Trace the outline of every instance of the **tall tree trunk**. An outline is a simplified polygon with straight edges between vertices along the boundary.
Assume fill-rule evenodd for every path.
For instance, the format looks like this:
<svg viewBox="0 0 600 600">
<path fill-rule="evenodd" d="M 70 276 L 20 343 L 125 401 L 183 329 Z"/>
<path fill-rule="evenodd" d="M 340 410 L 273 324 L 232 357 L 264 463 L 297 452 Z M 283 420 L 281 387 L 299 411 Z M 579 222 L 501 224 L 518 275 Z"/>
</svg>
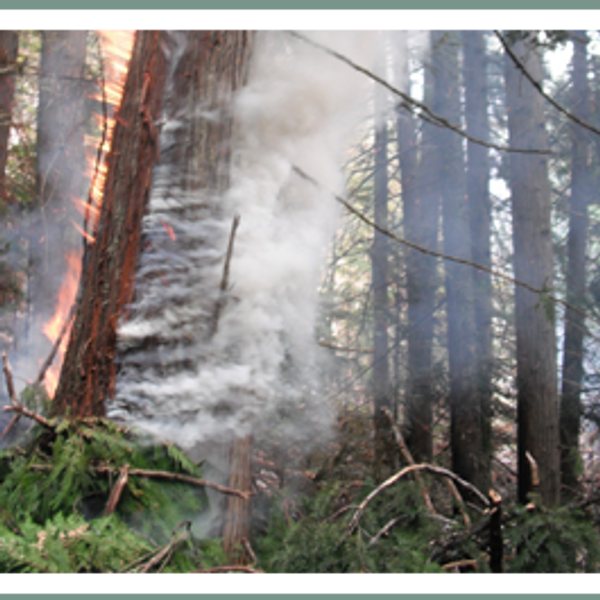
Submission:
<svg viewBox="0 0 600 600">
<path fill-rule="evenodd" d="M 372 379 L 374 402 L 375 452 L 375 476 L 377 481 L 389 475 L 387 467 L 393 468 L 394 464 L 395 445 L 393 439 L 390 424 L 382 409 L 392 410 L 392 392 L 390 384 L 388 324 L 389 319 L 388 276 L 389 246 L 387 236 L 375 229 L 371 255 L 372 263 L 373 307 L 373 331 L 374 349 Z M 375 223 L 384 229 L 388 229 L 388 151 L 386 105 L 386 95 L 382 88 L 376 86 L 374 90 L 375 108 L 374 184 L 374 209 Z"/>
<path fill-rule="evenodd" d="M 561 470 L 561 481 L 564 491 L 572 494 L 578 486 L 577 467 L 579 459 L 578 447 L 580 426 L 581 400 L 581 386 L 583 375 L 583 345 L 585 326 L 583 315 L 568 306 L 565 315 L 565 331 L 562 372 L 562 388 L 560 412 Z M 567 301 L 574 307 L 583 308 L 585 289 L 586 240 L 588 223 L 587 210 L 590 192 L 589 141 L 584 130 L 573 124 L 571 132 L 572 157 L 571 162 L 571 191 L 569 207 L 568 259 L 567 264 Z M 575 31 L 573 38 L 574 50 L 572 66 L 572 111 L 584 120 L 588 120 L 589 89 L 587 75 L 586 45 L 588 40 L 586 31 Z"/>
<path fill-rule="evenodd" d="M 141 222 L 150 189 L 152 170 L 158 156 L 158 141 L 154 121 L 162 112 L 166 64 L 161 45 L 163 34 L 156 32 L 141 32 L 136 37 L 113 138 L 112 150 L 107 160 L 107 174 L 102 205 L 94 243 L 87 246 L 84 256 L 78 306 L 54 403 L 54 411 L 58 414 L 69 414 L 74 417 L 103 416 L 106 410 L 105 401 L 113 395 L 115 382 L 116 327 L 134 293 L 134 276 L 140 250 Z"/>
<path fill-rule="evenodd" d="M 60 287 L 68 268 L 66 254 L 81 251 L 81 236 L 71 224 L 81 220 L 73 201 L 85 197 L 85 163 L 84 144 L 86 83 L 84 78 L 86 55 L 86 31 L 44 31 L 42 39 L 41 66 L 37 122 L 36 209 L 30 235 L 31 285 L 29 295 L 31 316 L 27 343 L 34 358 L 48 355 L 51 344 L 42 333 L 42 326 L 54 313 Z"/>
<path fill-rule="evenodd" d="M 436 277 L 437 265 L 435 258 L 407 248 L 406 256 L 408 309 L 407 314 L 407 342 L 408 350 L 406 406 L 407 443 L 415 460 L 419 462 L 432 460 L 433 452 L 432 434 L 434 395 L 431 372 L 437 285 Z M 404 217 L 404 234 L 407 239 L 431 249 L 437 248 L 440 203 L 435 184 L 438 171 L 439 154 L 434 144 L 435 127 L 425 122 L 422 127 L 420 163 L 417 163 L 417 151 L 414 122 L 411 115 L 399 108 L 397 123 L 398 147 L 402 172 L 402 197 Z M 426 67 L 425 74 L 425 103 L 431 103 L 433 87 L 433 74 Z M 407 66 L 404 77 L 406 89 L 410 90 Z"/>
<path fill-rule="evenodd" d="M 517 349 L 518 486 L 519 502 L 525 502 L 532 487 L 532 471 L 528 454 L 536 461 L 540 480 L 539 491 L 546 505 L 558 504 L 560 491 L 559 456 L 558 406 L 556 362 L 556 342 L 553 305 L 542 296 L 516 285 L 515 294 Z M 553 269 L 551 230 L 551 204 L 546 155 L 511 153 L 509 160 L 516 278 L 539 289 L 552 287 Z M 517 148 L 544 149 L 548 146 L 544 122 L 544 101 L 538 92 L 516 67 L 508 54 L 505 58 L 505 72 L 510 146 Z M 535 80 L 542 81 L 541 51 L 536 42 L 536 34 L 532 31 L 526 38 L 515 43 L 512 50 Z"/>
<path fill-rule="evenodd" d="M 490 488 L 490 462 L 492 450 L 491 438 L 492 400 L 492 296 L 491 276 L 484 271 L 476 270 L 472 272 L 474 287 L 475 351 L 481 422 L 481 447 L 479 484 L 484 491 Z M 491 224 L 491 205 L 489 191 L 489 166 L 488 149 L 474 142 L 467 142 L 467 191 L 472 260 L 486 267 L 491 268 L 490 228 Z M 489 139 L 487 66 L 484 32 L 478 31 L 463 31 L 462 36 L 464 53 L 463 78 L 465 89 L 465 112 L 467 132 L 473 137 L 483 140 Z"/>
<path fill-rule="evenodd" d="M 451 412 L 451 445 L 453 470 L 465 479 L 480 486 L 481 430 L 481 412 L 476 381 L 475 358 L 475 326 L 474 315 L 473 270 L 468 266 L 446 261 L 444 265 L 447 303 L 447 330 L 450 386 L 449 401 Z M 442 199 L 442 210 L 444 249 L 446 254 L 465 259 L 471 260 L 471 241 L 469 223 L 469 209 L 465 186 L 465 166 L 462 140 L 452 131 L 440 128 L 436 136 L 439 151 L 443 153 L 444 159 L 440 164 L 441 172 L 438 181 L 438 192 Z M 456 34 L 448 32 L 434 32 L 432 38 L 432 64 L 436 77 L 433 110 L 453 123 L 459 123 L 461 119 L 459 48 L 460 39 Z"/>
<path fill-rule="evenodd" d="M 0 213 L 2 220 L 0 239 L 0 351 L 7 351 L 11 345 L 14 333 L 14 318 L 15 310 L 7 307 L 17 296 L 18 285 L 10 258 L 12 251 L 10 239 L 13 235 L 10 229 L 9 204 L 13 202 L 7 189 L 6 172 L 8 156 L 9 136 L 12 120 L 14 100 L 16 64 L 18 49 L 18 33 L 13 31 L 0 31 Z M 0 392 L 0 397 L 4 398 L 4 394 Z"/>
<path fill-rule="evenodd" d="M 0 201 L 5 202 L 7 198 L 6 179 L 6 168 L 8 156 L 8 149 L 9 133 L 11 125 L 14 97 L 16 65 L 18 50 L 18 33 L 14 31 L 0 31 Z"/>
</svg>

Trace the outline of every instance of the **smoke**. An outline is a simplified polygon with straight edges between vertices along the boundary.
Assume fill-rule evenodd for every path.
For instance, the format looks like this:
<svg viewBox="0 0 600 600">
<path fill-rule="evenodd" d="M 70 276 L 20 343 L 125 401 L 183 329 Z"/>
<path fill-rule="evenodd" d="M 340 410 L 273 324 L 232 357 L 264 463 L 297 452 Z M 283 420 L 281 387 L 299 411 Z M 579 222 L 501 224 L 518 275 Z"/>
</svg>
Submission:
<svg viewBox="0 0 600 600">
<path fill-rule="evenodd" d="M 161 165 L 155 169 L 148 213 L 143 224 L 147 246 L 142 253 L 131 316 L 119 329 L 120 368 L 115 399 L 108 413 L 112 418 L 125 419 L 189 449 L 251 433 L 256 440 L 279 440 L 290 446 L 301 443 L 305 448 L 330 431 L 332 410 L 323 404 L 318 385 L 319 356 L 314 334 L 321 268 L 337 222 L 337 207 L 330 195 L 295 176 L 293 166 L 297 166 L 336 193 L 343 191 L 342 165 L 346 146 L 367 103 L 368 81 L 339 61 L 284 33 L 259 34 L 254 50 L 248 83 L 236 96 L 233 109 L 236 126 L 232 150 L 231 186 L 221 195 L 184 188 L 175 150 L 192 118 L 214 120 L 222 117 L 214 107 L 196 106 L 191 114 L 175 110 L 176 97 L 167 108 L 161 135 Z M 369 67 L 373 62 L 376 46 L 373 33 L 319 33 L 310 36 Z M 215 307 L 220 300 L 219 288 L 232 219 L 237 213 L 241 218 L 231 262 L 230 283 L 215 330 Z M 185 49 L 185 37 L 174 35 L 171 52 L 173 68 Z"/>
</svg>

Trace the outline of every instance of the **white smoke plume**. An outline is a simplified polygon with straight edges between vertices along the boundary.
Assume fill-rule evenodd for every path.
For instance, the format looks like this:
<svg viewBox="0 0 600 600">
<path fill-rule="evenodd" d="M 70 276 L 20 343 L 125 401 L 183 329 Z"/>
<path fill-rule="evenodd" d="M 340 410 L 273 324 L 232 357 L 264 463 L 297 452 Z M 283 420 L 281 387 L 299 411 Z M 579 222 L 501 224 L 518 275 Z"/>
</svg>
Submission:
<svg viewBox="0 0 600 600">
<path fill-rule="evenodd" d="M 161 136 L 162 165 L 155 170 L 148 214 L 144 222 L 144 233 L 151 243 L 142 256 L 131 319 L 119 328 L 120 365 L 116 398 L 108 415 L 132 421 L 186 448 L 217 441 L 232 433 L 266 439 L 275 434 L 289 443 L 309 443 L 330 430 L 332 414 L 317 391 L 318 349 L 314 334 L 318 297 L 317 291 L 326 250 L 337 225 L 337 206 L 330 194 L 299 178 L 292 169 L 295 165 L 334 192 L 343 193 L 342 164 L 349 139 L 368 105 L 369 81 L 338 60 L 285 33 L 260 33 L 253 54 L 248 84 L 238 93 L 234 109 L 236 126 L 230 189 L 221 197 L 186 191 L 176 184 L 178 175 L 169 161 L 169 149 L 187 120 L 183 117 L 165 122 Z M 306 34 L 369 68 L 374 63 L 377 46 L 375 33 L 315 32 Z M 230 287 L 214 336 L 209 334 L 211 317 L 219 297 L 219 286 L 232 218 L 237 213 L 241 218 L 231 262 Z M 220 116 L 196 106 L 196 114 L 212 120 Z M 167 235 L 171 227 L 177 240 Z"/>
</svg>

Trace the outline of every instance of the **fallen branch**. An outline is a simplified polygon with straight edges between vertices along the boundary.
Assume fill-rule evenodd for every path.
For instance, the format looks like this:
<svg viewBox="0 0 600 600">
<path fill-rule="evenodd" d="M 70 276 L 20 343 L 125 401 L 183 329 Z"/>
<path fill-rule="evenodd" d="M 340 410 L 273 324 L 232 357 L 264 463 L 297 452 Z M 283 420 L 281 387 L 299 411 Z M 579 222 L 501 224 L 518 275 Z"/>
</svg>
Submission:
<svg viewBox="0 0 600 600">
<path fill-rule="evenodd" d="M 35 412 L 30 410 L 19 404 L 10 406 L 6 406 L 3 408 L 4 412 L 16 412 L 20 415 L 27 417 L 35 421 L 48 429 L 53 430 L 55 429 L 55 425 L 49 420 Z"/>
<path fill-rule="evenodd" d="M 129 476 L 141 476 L 166 479 L 183 482 L 199 486 L 208 487 L 224 494 L 236 496 L 246 500 L 250 499 L 251 493 L 229 488 L 198 478 L 181 474 L 159 471 L 140 469 L 131 469 L 127 472 Z M 109 473 L 114 470 L 110 467 L 97 467 L 96 470 L 99 473 Z"/>
<path fill-rule="evenodd" d="M 463 559 L 465 560 L 460 560 L 449 563 L 442 565 L 442 570 L 452 570 L 457 569 L 461 567 L 471 567 L 478 571 L 477 561 L 473 559 Z"/>
<path fill-rule="evenodd" d="M 463 499 L 454 482 L 450 479 L 446 479 L 447 486 L 449 487 L 451 493 L 457 502 L 461 511 L 465 525 L 468 529 L 472 526 L 471 520 L 466 510 L 466 507 Z"/>
<path fill-rule="evenodd" d="M 189 534 L 187 529 L 181 533 L 173 540 L 163 548 L 148 561 L 139 572 L 142 573 L 148 573 L 150 569 L 156 566 L 165 559 L 159 570 L 162 570 L 168 561 L 177 545 L 186 539 Z"/>
<path fill-rule="evenodd" d="M 383 407 L 382 410 L 388 419 L 397 442 L 406 461 L 412 466 L 416 464 L 408 447 L 391 413 L 387 407 Z M 425 503 L 429 511 L 433 514 L 438 514 L 434 507 L 430 496 L 422 479 L 419 471 L 414 471 L 415 478 L 419 485 Z"/>
<path fill-rule="evenodd" d="M 129 470 L 130 469 L 129 464 L 125 464 L 120 470 L 120 474 L 115 484 L 112 489 L 104 511 L 104 516 L 107 516 L 113 513 L 119 501 L 123 491 L 128 482 Z"/>
<path fill-rule="evenodd" d="M 241 544 L 248 555 L 252 563 L 252 564 L 256 564 L 258 561 L 257 557 L 252 548 L 248 539 L 242 536 L 241 540 Z"/>
<path fill-rule="evenodd" d="M 192 573 L 227 573 L 231 572 L 254 573 L 264 573 L 264 571 L 254 569 L 250 567 L 240 566 L 235 566 L 231 565 L 229 566 L 223 566 L 215 567 L 207 569 L 192 571 Z"/>
<path fill-rule="evenodd" d="M 408 466 L 389 478 L 369 494 L 358 507 L 350 522 L 348 527 L 351 534 L 358 525 L 359 519 L 370 501 L 374 498 L 381 492 L 395 483 L 408 474 L 417 471 L 425 470 L 429 472 L 451 478 L 452 479 L 470 491 L 479 498 L 487 508 L 490 504 L 488 499 L 477 488 L 454 473 L 446 469 L 425 463 Z"/>
<path fill-rule="evenodd" d="M 379 540 L 383 536 L 387 535 L 388 532 L 398 523 L 406 519 L 406 515 L 401 515 L 390 520 L 370 541 L 366 549 L 368 549 L 375 545 Z"/>
</svg>

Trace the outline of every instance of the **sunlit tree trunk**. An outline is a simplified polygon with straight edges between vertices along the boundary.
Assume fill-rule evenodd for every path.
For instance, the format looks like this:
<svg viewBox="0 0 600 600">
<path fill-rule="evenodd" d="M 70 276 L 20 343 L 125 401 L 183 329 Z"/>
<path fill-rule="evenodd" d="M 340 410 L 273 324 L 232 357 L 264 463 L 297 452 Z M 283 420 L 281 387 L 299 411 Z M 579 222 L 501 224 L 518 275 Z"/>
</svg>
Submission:
<svg viewBox="0 0 600 600">
<path fill-rule="evenodd" d="M 472 274 L 474 287 L 475 353 L 481 421 L 481 451 L 479 463 L 479 484 L 484 491 L 489 490 L 491 446 L 492 356 L 492 291 L 490 274 L 482 270 L 474 270 Z M 490 228 L 491 220 L 491 206 L 489 190 L 489 166 L 488 149 L 479 144 L 467 141 L 467 191 L 472 261 L 486 267 L 491 268 Z M 482 31 L 462 31 L 464 57 L 463 68 L 463 80 L 465 91 L 465 116 L 467 132 L 475 138 L 486 141 L 489 137 L 487 83 L 485 37 Z"/>
<path fill-rule="evenodd" d="M 566 494 L 572 494 L 577 488 L 579 454 L 578 449 L 581 406 L 581 385 L 584 372 L 583 365 L 583 345 L 585 326 L 583 315 L 574 308 L 584 308 L 586 247 L 588 221 L 587 210 L 591 189 L 589 158 L 589 142 L 586 131 L 574 123 L 571 130 L 571 190 L 569 206 L 569 221 L 567 275 L 567 299 L 570 305 L 566 310 L 562 373 L 562 388 L 560 413 L 561 467 L 561 483 Z M 589 40 L 585 31 L 575 31 L 573 38 L 574 50 L 572 66 L 572 111 L 584 120 L 588 120 L 589 86 L 587 76 L 586 44 Z"/>
<path fill-rule="evenodd" d="M 515 286 L 517 353 L 518 484 L 518 494 L 520 502 L 525 502 L 532 487 L 531 458 L 536 462 L 539 474 L 539 491 L 544 502 L 548 505 L 558 504 L 560 491 L 558 409 L 555 321 L 552 302 L 542 295 L 531 292 L 520 286 Z M 509 161 L 510 184 L 512 205 L 515 274 L 517 279 L 539 289 L 551 289 L 553 280 L 553 260 L 551 232 L 551 204 L 547 157 L 542 154 L 523 154 L 511 153 Z M 516 67 L 510 57 L 505 55 L 505 70 L 510 147 L 543 150 L 547 148 L 544 114 L 544 101 L 538 92 Z M 526 38 L 515 43 L 511 48 L 534 79 L 540 82 L 543 75 L 540 49 L 536 42 L 536 35 L 532 31 Z"/>
</svg>

